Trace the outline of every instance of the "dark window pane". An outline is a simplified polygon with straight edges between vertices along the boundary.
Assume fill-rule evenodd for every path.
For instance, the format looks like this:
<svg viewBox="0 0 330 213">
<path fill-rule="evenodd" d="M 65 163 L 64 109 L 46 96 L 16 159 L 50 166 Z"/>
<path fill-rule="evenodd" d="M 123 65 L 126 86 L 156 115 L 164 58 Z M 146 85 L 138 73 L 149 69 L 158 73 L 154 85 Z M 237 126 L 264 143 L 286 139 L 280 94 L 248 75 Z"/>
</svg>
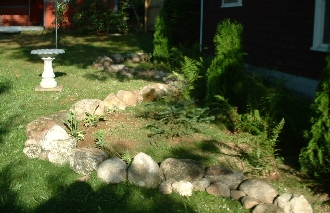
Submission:
<svg viewBox="0 0 330 213">
<path fill-rule="evenodd" d="M 325 13 L 324 26 L 323 43 L 329 43 L 330 41 L 330 4 L 327 0 L 325 3 Z"/>
</svg>

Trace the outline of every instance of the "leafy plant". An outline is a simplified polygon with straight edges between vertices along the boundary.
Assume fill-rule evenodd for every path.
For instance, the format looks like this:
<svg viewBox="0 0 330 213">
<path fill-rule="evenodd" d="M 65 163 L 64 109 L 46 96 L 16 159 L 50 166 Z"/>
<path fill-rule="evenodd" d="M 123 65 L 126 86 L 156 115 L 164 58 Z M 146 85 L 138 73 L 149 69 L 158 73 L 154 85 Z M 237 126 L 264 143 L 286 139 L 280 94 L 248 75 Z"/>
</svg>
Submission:
<svg viewBox="0 0 330 213">
<path fill-rule="evenodd" d="M 94 127 L 98 126 L 98 122 L 102 120 L 103 120 L 104 122 L 105 116 L 101 115 L 97 115 L 91 114 L 87 112 L 85 112 L 86 116 L 83 122 L 85 127 L 94 126 Z"/>
<path fill-rule="evenodd" d="M 222 96 L 229 101 L 231 105 L 238 107 L 240 111 L 246 106 L 246 102 L 244 92 L 244 86 L 243 88 L 245 74 L 243 64 L 242 38 L 243 26 L 236 22 L 231 22 L 228 18 L 218 25 L 216 34 L 214 40 L 216 47 L 216 55 L 206 73 L 207 79 L 207 92 L 206 97 L 208 101 L 215 101 L 215 96 L 218 95 Z"/>
<path fill-rule="evenodd" d="M 74 137 L 78 139 L 79 140 L 84 140 L 84 136 L 85 132 L 79 130 L 79 123 L 76 118 L 76 114 L 72 111 L 71 110 L 68 114 L 68 119 L 62 119 L 63 122 L 65 126 L 69 129 L 70 133 L 69 134 Z"/>
<path fill-rule="evenodd" d="M 109 0 L 86 0 L 82 1 L 69 1 L 70 8 L 76 13 L 73 16 L 71 21 L 72 23 L 79 33 L 93 32 L 106 33 L 123 33 L 127 29 L 127 25 L 128 15 L 125 11 L 125 7 L 121 7 L 117 12 L 112 11 L 110 6 L 112 2 Z M 126 5 L 125 3 L 120 5 Z"/>
<path fill-rule="evenodd" d="M 103 130 L 99 129 L 95 134 L 96 138 L 95 140 L 95 144 L 100 148 L 104 150 L 105 149 L 108 147 L 108 143 L 105 138 L 105 130 Z"/>
</svg>

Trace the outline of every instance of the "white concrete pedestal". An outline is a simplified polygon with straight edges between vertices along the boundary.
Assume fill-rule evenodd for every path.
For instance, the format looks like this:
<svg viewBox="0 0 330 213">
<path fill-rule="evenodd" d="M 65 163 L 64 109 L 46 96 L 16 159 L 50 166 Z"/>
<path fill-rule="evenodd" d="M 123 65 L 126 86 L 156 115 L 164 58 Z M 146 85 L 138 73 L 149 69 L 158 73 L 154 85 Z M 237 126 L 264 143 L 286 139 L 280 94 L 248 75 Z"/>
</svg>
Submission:
<svg viewBox="0 0 330 213">
<path fill-rule="evenodd" d="M 65 51 L 61 49 L 36 49 L 38 50 L 33 50 L 32 49 L 31 54 L 36 54 L 40 56 L 44 62 L 44 70 L 42 76 L 42 81 L 40 82 L 40 86 L 38 86 L 34 89 L 37 91 L 55 91 L 62 90 L 63 86 L 63 85 L 58 86 L 56 81 L 55 79 L 55 75 L 53 71 L 52 62 L 55 58 L 53 57 L 58 54 L 62 54 L 66 52 Z"/>
<path fill-rule="evenodd" d="M 42 81 L 40 82 L 40 86 L 43 88 L 55 88 L 57 85 L 57 83 L 55 79 L 55 75 L 53 71 L 52 65 L 52 61 L 56 58 L 47 57 L 43 57 L 42 60 L 44 60 L 44 70 L 42 76 Z"/>
</svg>

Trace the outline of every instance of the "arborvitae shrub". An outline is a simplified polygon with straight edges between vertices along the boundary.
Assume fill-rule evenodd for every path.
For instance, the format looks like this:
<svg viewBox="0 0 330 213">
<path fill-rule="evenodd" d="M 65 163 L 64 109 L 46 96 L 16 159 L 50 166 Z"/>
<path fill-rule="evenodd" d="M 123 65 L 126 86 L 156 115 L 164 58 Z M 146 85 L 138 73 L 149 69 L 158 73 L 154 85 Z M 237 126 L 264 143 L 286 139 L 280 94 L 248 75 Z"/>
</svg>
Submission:
<svg viewBox="0 0 330 213">
<path fill-rule="evenodd" d="M 317 177 L 325 177 L 329 178 L 330 170 L 330 120 L 329 116 L 330 110 L 330 55 L 326 57 L 327 63 L 326 67 L 323 72 L 319 83 L 317 89 L 316 97 L 311 107 L 313 115 L 311 119 L 311 129 L 305 133 L 305 138 L 309 141 L 308 146 L 302 149 L 299 160 L 300 162 L 302 171 L 312 174 Z"/>
<path fill-rule="evenodd" d="M 168 61 L 170 57 L 171 39 L 170 34 L 170 30 L 167 23 L 166 19 L 166 15 L 162 10 L 159 15 L 156 19 L 155 26 L 155 30 L 153 42 L 154 48 L 153 54 L 153 58 L 154 62 L 158 63 L 163 62 L 168 62 Z"/>
<path fill-rule="evenodd" d="M 207 92 L 206 99 L 211 102 L 216 100 L 214 96 L 221 96 L 228 100 L 229 104 L 238 107 L 240 111 L 246 104 L 243 85 L 245 73 L 244 72 L 244 66 L 242 44 L 242 38 L 243 26 L 236 22 L 231 22 L 228 18 L 218 25 L 216 34 L 214 40 L 216 48 L 216 55 L 207 71 Z"/>
</svg>

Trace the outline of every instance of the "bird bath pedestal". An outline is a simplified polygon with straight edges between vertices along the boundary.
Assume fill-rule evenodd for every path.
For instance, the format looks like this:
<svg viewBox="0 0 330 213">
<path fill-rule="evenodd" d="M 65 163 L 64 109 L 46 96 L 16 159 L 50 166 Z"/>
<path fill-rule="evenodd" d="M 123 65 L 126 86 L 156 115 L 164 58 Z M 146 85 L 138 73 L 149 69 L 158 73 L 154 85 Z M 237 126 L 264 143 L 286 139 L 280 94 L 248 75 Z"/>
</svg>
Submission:
<svg viewBox="0 0 330 213">
<path fill-rule="evenodd" d="M 52 62 L 57 54 L 62 54 L 66 52 L 62 49 L 36 49 L 38 50 L 33 50 L 32 49 L 31 54 L 35 54 L 41 57 L 41 58 L 44 62 L 44 70 L 42 76 L 42 80 L 40 83 L 40 87 L 39 85 L 35 87 L 36 92 L 37 91 L 61 91 L 63 87 L 63 85 L 57 85 L 57 83 L 55 79 L 55 75 L 53 71 Z"/>
</svg>

